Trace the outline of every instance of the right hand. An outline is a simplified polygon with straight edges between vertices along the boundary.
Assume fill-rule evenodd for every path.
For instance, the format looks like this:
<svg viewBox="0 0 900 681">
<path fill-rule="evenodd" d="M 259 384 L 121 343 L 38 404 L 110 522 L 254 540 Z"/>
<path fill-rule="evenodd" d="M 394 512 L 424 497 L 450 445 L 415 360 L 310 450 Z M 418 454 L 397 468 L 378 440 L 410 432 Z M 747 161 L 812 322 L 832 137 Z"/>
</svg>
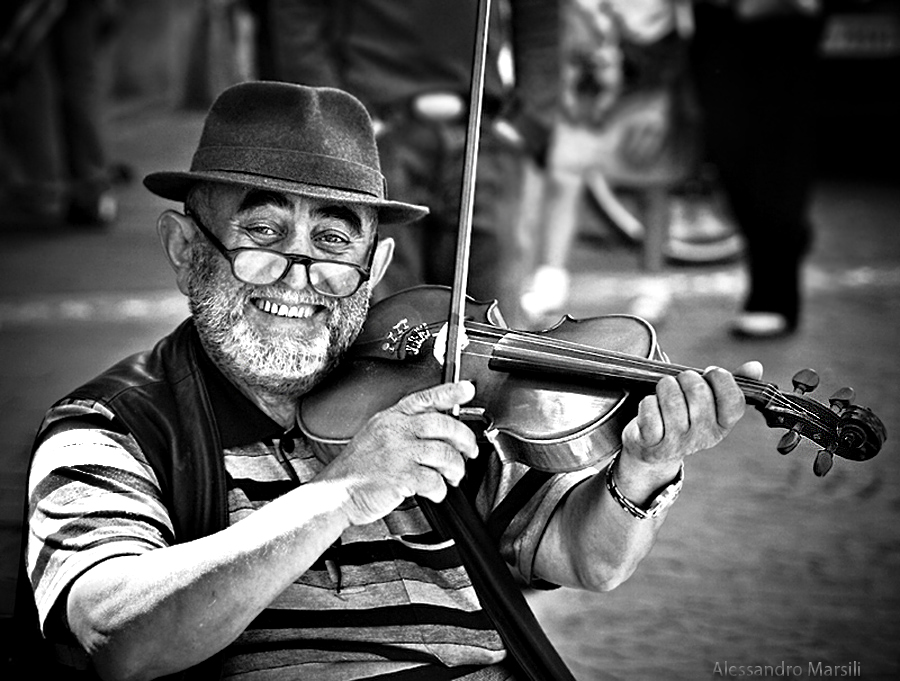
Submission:
<svg viewBox="0 0 900 681">
<path fill-rule="evenodd" d="M 392 407 L 373 416 L 366 425 L 322 472 L 318 479 L 341 484 L 348 492 L 347 516 L 351 525 L 367 524 L 386 516 L 405 499 L 417 495 L 439 502 L 447 495 L 447 484 L 457 486 L 465 475 L 465 461 L 478 455 L 478 449 L 474 433 L 460 421 L 445 412 L 472 399 L 475 391 L 471 382 L 443 384 L 407 395 Z"/>
</svg>

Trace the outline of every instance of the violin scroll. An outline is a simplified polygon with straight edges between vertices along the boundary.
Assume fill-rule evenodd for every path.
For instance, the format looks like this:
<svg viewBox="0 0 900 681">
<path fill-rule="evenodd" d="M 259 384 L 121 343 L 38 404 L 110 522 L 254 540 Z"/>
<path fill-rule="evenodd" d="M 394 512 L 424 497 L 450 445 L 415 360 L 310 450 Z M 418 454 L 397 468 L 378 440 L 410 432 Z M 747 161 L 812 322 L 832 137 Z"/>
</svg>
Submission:
<svg viewBox="0 0 900 681">
<path fill-rule="evenodd" d="M 854 461 L 865 461 L 877 455 L 887 437 L 886 430 L 880 419 L 868 408 L 854 405 L 855 391 L 850 387 L 841 388 L 829 397 L 829 408 L 805 395 L 818 387 L 819 376 L 812 369 L 804 369 L 793 376 L 794 394 L 781 392 L 769 385 L 762 400 L 750 400 L 762 412 L 768 424 L 773 427 L 784 427 L 788 429 L 775 447 L 780 454 L 787 454 L 795 449 L 804 436 L 822 447 L 816 457 L 813 468 L 815 475 L 822 478 L 832 468 L 834 455 Z"/>
</svg>

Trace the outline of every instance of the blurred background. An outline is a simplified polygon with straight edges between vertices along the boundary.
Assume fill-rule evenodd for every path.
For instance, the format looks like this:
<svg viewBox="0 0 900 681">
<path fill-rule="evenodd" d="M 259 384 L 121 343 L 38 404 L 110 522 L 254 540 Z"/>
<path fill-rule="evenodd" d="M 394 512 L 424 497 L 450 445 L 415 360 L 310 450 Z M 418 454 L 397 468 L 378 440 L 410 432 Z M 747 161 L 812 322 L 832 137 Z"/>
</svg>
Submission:
<svg viewBox="0 0 900 681">
<path fill-rule="evenodd" d="M 673 361 L 702 368 L 714 364 L 731 368 L 750 358 L 764 362 L 767 379 L 790 391 L 793 373 L 808 366 L 821 374 L 821 386 L 812 396 L 827 403 L 828 395 L 846 385 L 885 422 L 889 436 L 880 455 L 868 462 L 838 461 L 825 479 L 812 475 L 815 448 L 806 443 L 786 457 L 774 451 L 781 433 L 767 428 L 759 414 L 750 414 L 721 448 L 689 461 L 685 488 L 653 552 L 630 581 L 609 595 L 560 591 L 528 594 L 535 610 L 579 680 L 716 679 L 716 665 L 799 665 L 807 679 L 809 663 L 831 666 L 859 663 L 863 679 L 900 679 L 900 464 L 896 444 L 900 431 L 900 171 L 900 7 L 892 0 L 841 0 L 827 4 L 826 26 L 817 57 L 814 116 L 807 122 L 815 131 L 817 171 L 810 212 L 817 231 L 803 273 L 804 321 L 796 333 L 779 339 L 739 340 L 728 333 L 724 321 L 738 310 L 747 286 L 740 248 L 709 258 L 685 258 L 670 248 L 657 266 L 648 267 L 645 239 L 622 228 L 597 199 L 585 198 L 568 267 L 572 280 L 566 311 L 578 318 L 636 309 L 650 292 L 666 291 L 650 311 L 663 347 Z M 106 6 L 97 52 L 97 90 L 106 169 L 104 183 L 74 220 L 72 205 L 60 208 L 52 186 L 35 210 L 16 195 L 15 126 L 6 126 L 0 144 L 0 401 L 0 641 L 12 611 L 26 466 L 31 439 L 48 405 L 122 356 L 150 346 L 188 313 L 158 246 L 154 220 L 168 204 L 144 191 L 139 179 L 152 170 L 188 167 L 207 106 L 222 88 L 260 74 L 258 3 L 221 0 L 130 0 Z M 534 220 L 538 208 L 526 205 L 525 218 Z"/>
</svg>

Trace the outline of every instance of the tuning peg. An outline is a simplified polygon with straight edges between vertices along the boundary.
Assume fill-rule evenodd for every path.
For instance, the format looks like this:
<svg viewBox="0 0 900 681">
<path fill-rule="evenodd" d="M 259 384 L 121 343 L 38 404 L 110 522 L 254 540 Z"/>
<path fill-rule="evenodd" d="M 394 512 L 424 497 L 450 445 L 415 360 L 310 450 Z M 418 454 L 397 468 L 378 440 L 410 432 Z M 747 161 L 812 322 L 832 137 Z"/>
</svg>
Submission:
<svg viewBox="0 0 900 681">
<path fill-rule="evenodd" d="M 850 387 L 844 387 L 835 392 L 829 399 L 833 412 L 840 413 L 849 407 L 855 398 L 855 391 Z"/>
<path fill-rule="evenodd" d="M 823 477 L 831 470 L 833 463 L 833 455 L 828 449 L 823 449 L 818 453 L 814 462 L 813 470 L 815 475 L 818 477 Z"/>
<path fill-rule="evenodd" d="M 781 438 L 776 448 L 779 453 L 783 455 L 787 455 L 799 445 L 801 441 L 801 437 L 797 431 L 792 429 L 785 432 Z"/>
<path fill-rule="evenodd" d="M 793 376 L 792 381 L 796 394 L 804 394 L 813 391 L 819 384 L 819 376 L 814 370 L 806 368 L 798 372 Z"/>
</svg>

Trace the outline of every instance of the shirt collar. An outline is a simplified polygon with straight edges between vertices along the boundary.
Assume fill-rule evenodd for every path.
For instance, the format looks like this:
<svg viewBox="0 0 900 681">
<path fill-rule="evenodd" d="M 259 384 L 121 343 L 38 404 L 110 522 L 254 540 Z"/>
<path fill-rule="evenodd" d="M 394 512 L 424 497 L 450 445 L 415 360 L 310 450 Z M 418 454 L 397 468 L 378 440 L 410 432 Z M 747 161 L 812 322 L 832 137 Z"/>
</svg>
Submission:
<svg viewBox="0 0 900 681">
<path fill-rule="evenodd" d="M 233 448 L 282 437 L 285 433 L 285 429 L 266 414 L 234 385 L 226 377 L 210 358 L 195 335 L 199 368 L 208 394 L 223 448 Z"/>
</svg>

